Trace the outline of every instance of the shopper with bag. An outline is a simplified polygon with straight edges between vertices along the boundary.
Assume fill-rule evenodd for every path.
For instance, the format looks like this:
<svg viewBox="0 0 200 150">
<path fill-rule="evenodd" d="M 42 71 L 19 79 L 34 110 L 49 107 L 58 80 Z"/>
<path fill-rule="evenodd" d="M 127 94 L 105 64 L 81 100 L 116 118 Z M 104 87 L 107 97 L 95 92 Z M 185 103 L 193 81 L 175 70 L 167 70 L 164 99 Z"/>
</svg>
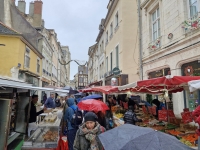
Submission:
<svg viewBox="0 0 200 150">
<path fill-rule="evenodd" d="M 75 104 L 75 100 L 72 98 L 68 98 L 67 102 L 68 106 L 69 107 L 65 110 L 64 121 L 66 121 L 67 127 L 66 126 L 67 130 L 67 134 L 68 144 L 69 150 L 73 150 L 73 145 L 76 133 L 80 124 L 82 123 L 82 117 L 83 119 L 82 112 L 78 110 L 78 108 Z"/>
<path fill-rule="evenodd" d="M 103 147 L 100 141 L 97 136 L 103 132 L 105 132 L 105 128 L 100 125 L 97 121 L 98 118 L 96 114 L 92 112 L 87 112 L 84 117 L 84 121 L 83 126 L 82 124 L 76 134 L 76 137 L 74 143 L 74 150 L 103 150 Z"/>
</svg>

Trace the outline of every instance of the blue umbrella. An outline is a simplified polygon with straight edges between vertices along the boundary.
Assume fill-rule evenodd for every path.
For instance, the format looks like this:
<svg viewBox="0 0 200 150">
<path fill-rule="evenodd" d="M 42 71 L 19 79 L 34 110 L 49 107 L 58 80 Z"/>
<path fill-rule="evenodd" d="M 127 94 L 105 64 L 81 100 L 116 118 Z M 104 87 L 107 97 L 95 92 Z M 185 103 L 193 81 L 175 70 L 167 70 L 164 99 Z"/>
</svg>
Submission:
<svg viewBox="0 0 200 150">
<path fill-rule="evenodd" d="M 103 97 L 101 95 L 97 94 L 92 94 L 94 95 L 89 95 L 89 96 L 82 98 L 82 100 L 93 99 L 102 99 Z"/>
<path fill-rule="evenodd" d="M 74 96 L 83 96 L 84 95 L 81 91 L 80 93 L 74 94 Z"/>
<path fill-rule="evenodd" d="M 98 136 L 105 150 L 191 150 L 193 149 L 189 147 L 180 142 L 178 139 L 173 136 L 154 130 L 150 128 L 145 128 L 127 124 L 124 125 L 120 126 L 110 130 L 103 133 Z"/>
</svg>

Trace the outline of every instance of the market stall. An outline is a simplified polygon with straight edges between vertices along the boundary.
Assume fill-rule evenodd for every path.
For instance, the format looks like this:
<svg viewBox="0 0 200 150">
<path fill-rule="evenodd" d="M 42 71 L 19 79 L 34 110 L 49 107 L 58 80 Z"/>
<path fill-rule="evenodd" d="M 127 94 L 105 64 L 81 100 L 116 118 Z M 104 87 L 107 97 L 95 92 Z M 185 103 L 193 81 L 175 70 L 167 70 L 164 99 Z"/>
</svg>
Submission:
<svg viewBox="0 0 200 150">
<path fill-rule="evenodd" d="M 46 117 L 38 124 L 38 128 L 37 129 L 28 139 L 24 141 L 24 143 L 22 147 L 22 150 L 24 149 L 28 150 L 29 149 L 39 149 L 50 148 L 54 149 L 57 148 L 60 132 L 59 133 L 62 123 L 61 125 L 61 121 L 62 117 L 58 117 L 61 112 L 61 114 L 63 113 L 63 109 L 61 108 L 57 108 L 50 111 L 48 112 L 50 113 L 44 113 L 40 115 Z"/>
<path fill-rule="evenodd" d="M 156 110 L 154 107 L 148 107 L 142 106 L 144 107 L 140 108 L 139 112 L 136 112 L 139 118 L 143 119 L 143 123 L 138 123 L 137 125 L 145 127 L 149 127 L 166 133 L 174 136 L 179 139 L 180 139 L 180 141 L 189 146 L 193 147 L 197 149 L 198 143 L 198 135 L 196 134 L 197 126 L 193 124 L 189 124 L 194 121 L 194 118 L 192 118 L 191 112 L 187 111 L 187 109 L 184 109 L 182 113 L 181 112 L 182 119 L 180 119 L 176 118 L 173 112 L 174 111 L 167 108 L 168 109 L 159 110 L 158 113 L 158 118 L 155 118 L 155 114 Z M 163 99 L 169 101 L 168 93 L 174 93 L 183 91 L 186 88 L 190 85 L 190 81 L 200 79 L 200 77 L 193 77 L 189 76 L 189 77 L 176 76 L 172 77 L 171 76 L 168 76 L 159 78 L 140 81 L 136 82 L 126 85 L 118 87 L 119 91 L 125 91 L 129 90 L 130 92 L 137 93 L 149 93 L 155 95 L 162 95 Z M 115 111 L 114 116 L 116 119 L 117 125 L 119 125 L 124 124 L 121 122 L 123 115 L 124 114 L 118 113 L 120 114 L 115 113 L 118 111 Z M 198 86 L 193 84 L 193 89 L 197 89 Z M 195 84 L 197 84 L 197 81 L 195 81 Z"/>
<path fill-rule="evenodd" d="M 31 92 L 31 91 L 35 91 L 37 90 L 44 91 L 55 92 L 55 90 L 56 89 L 48 88 L 34 87 L 30 84 L 25 83 L 25 82 L 13 80 L 2 78 L 0 78 L 0 107 L 2 114 L 1 116 L 0 114 L 0 148 L 1 150 L 12 149 L 20 150 L 22 145 L 23 145 L 24 139 L 26 132 L 28 123 L 28 117 L 25 112 L 25 106 L 30 105 L 31 99 L 30 100 Z M 56 92 L 63 93 L 67 93 L 67 91 L 57 90 L 56 91 Z"/>
</svg>

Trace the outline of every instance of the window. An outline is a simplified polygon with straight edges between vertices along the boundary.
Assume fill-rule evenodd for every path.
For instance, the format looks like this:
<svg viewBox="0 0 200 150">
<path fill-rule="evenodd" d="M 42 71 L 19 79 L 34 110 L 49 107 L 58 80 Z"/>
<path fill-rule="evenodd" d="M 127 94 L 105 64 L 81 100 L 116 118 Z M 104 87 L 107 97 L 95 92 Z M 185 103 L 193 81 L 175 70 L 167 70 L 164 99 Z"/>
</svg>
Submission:
<svg viewBox="0 0 200 150">
<path fill-rule="evenodd" d="M 30 49 L 27 47 L 26 46 L 25 59 L 24 66 L 27 68 L 31 67 L 30 66 Z"/>
<path fill-rule="evenodd" d="M 102 41 L 102 47 L 101 52 L 105 51 L 104 50 L 104 41 Z"/>
<path fill-rule="evenodd" d="M 37 59 L 37 71 L 39 74 L 40 70 L 40 61 L 41 60 Z"/>
<path fill-rule="evenodd" d="M 106 43 L 108 43 L 108 30 L 106 33 Z"/>
<path fill-rule="evenodd" d="M 118 11 L 115 16 L 115 20 L 116 26 L 114 27 L 118 27 L 119 23 L 119 20 Z"/>
<path fill-rule="evenodd" d="M 108 72 L 108 57 L 106 57 L 106 72 Z"/>
<path fill-rule="evenodd" d="M 190 16 L 191 18 L 197 15 L 198 11 L 198 1 L 196 0 L 189 0 Z"/>
<path fill-rule="evenodd" d="M 117 45 L 115 49 L 116 51 L 116 67 L 119 67 L 119 46 Z"/>
<path fill-rule="evenodd" d="M 46 70 L 48 73 L 49 63 L 48 65 L 48 60 L 46 60 Z"/>
<path fill-rule="evenodd" d="M 102 66 L 100 64 L 99 71 L 99 75 L 101 79 L 102 70 Z"/>
<path fill-rule="evenodd" d="M 153 41 L 157 40 L 160 36 L 160 21 L 159 8 L 157 9 L 156 10 L 152 15 L 152 37 Z"/>
<path fill-rule="evenodd" d="M 184 93 L 185 91 L 186 104 L 185 104 L 188 109 L 189 107 L 189 111 L 193 111 L 198 105 L 199 101 L 199 97 L 200 91 L 198 90 L 197 90 L 193 92 L 192 91 L 192 95 L 189 90 L 185 90 Z"/>
<path fill-rule="evenodd" d="M 49 69 L 48 70 L 50 76 L 51 70 L 51 65 L 49 61 Z"/>
<path fill-rule="evenodd" d="M 112 51 L 110 54 L 110 68 L 112 72 L 112 66 L 113 68 L 112 63 Z"/>
<path fill-rule="evenodd" d="M 100 45 L 100 48 L 99 48 L 101 52 L 102 48 L 101 43 Z"/>
<path fill-rule="evenodd" d="M 110 26 L 110 37 L 112 37 L 113 33 L 113 23 L 111 23 Z"/>
</svg>

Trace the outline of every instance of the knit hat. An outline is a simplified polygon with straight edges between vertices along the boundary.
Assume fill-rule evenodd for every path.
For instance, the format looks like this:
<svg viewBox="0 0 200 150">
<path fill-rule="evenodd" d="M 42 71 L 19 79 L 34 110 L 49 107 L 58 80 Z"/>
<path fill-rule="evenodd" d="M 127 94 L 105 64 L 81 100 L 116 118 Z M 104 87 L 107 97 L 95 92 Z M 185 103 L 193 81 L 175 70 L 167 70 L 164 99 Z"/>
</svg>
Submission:
<svg viewBox="0 0 200 150">
<path fill-rule="evenodd" d="M 96 122 L 98 118 L 96 114 L 92 112 L 87 112 L 84 117 L 84 121 L 87 122 L 88 121 L 92 121 Z"/>
</svg>

